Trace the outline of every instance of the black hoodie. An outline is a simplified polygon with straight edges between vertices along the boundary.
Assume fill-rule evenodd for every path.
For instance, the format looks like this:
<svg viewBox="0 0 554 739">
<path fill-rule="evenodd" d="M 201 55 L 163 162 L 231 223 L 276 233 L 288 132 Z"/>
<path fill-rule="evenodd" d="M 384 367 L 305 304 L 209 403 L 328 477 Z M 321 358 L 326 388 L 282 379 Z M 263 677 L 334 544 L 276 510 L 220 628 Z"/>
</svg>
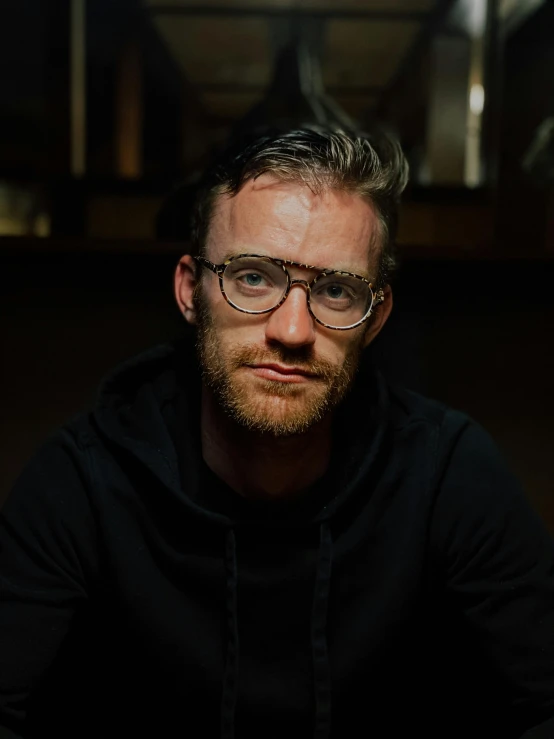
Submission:
<svg viewBox="0 0 554 739">
<path fill-rule="evenodd" d="M 292 503 L 256 503 L 240 498 L 207 468 L 200 453 L 199 426 L 200 381 L 193 350 L 186 341 L 156 348 L 124 364 L 103 382 L 94 412 L 79 416 L 49 438 L 23 471 L 0 515 L 0 723 L 20 736 L 89 737 L 115 736 L 289 739 L 341 737 L 512 738 L 523 736 L 554 738 L 554 552 L 553 541 L 508 470 L 488 435 L 469 418 L 410 391 L 389 387 L 370 361 L 364 363 L 355 387 L 334 419 L 332 460 L 326 475 Z"/>
</svg>

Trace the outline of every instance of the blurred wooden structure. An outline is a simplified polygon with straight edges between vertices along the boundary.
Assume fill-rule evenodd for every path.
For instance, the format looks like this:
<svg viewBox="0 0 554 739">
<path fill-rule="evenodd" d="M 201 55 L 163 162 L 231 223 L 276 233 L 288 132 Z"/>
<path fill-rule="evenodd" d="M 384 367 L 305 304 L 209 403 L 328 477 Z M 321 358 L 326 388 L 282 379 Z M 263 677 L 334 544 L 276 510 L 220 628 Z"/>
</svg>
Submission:
<svg viewBox="0 0 554 739">
<path fill-rule="evenodd" d="M 412 165 L 413 181 L 402 204 L 399 239 L 404 265 L 395 287 L 395 310 L 378 352 L 388 371 L 400 381 L 470 413 L 493 433 L 535 504 L 554 531 L 552 400 L 553 355 L 554 195 L 552 188 L 528 178 L 520 163 L 540 122 L 554 114 L 554 3 L 541 0 L 488 0 L 483 39 L 470 37 L 468 8 L 486 4 L 469 0 L 92 0 L 86 1 L 86 66 L 81 70 L 86 100 L 85 175 L 72 177 L 71 10 L 77 0 L 4 0 L 0 9 L 0 75 L 4 93 L 0 106 L 0 228 L 12 236 L 0 236 L 1 328 L 4 349 L 0 499 L 35 446 L 58 424 L 91 402 L 101 375 L 119 360 L 183 330 L 171 293 L 172 270 L 186 242 L 156 239 L 156 216 L 173 186 L 195 175 L 224 141 L 232 127 L 266 94 L 280 49 L 294 34 L 306 39 L 320 64 L 323 84 L 335 101 L 364 127 L 378 116 L 397 130 Z M 462 187 L 467 133 L 471 58 L 483 42 L 484 109 L 479 122 L 482 184 L 472 189 Z M 456 147 L 442 148 L 447 136 L 455 137 Z M 443 115 L 448 104 L 458 111 L 455 116 Z M 49 230 L 50 238 L 30 237 Z"/>
</svg>

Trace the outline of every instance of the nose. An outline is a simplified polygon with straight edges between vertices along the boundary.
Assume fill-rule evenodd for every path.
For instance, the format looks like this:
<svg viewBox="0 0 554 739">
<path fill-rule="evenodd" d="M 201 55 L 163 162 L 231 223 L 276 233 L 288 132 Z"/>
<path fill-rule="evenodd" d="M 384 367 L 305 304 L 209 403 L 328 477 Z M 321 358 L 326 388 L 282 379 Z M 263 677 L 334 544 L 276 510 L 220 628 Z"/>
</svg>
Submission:
<svg viewBox="0 0 554 739">
<path fill-rule="evenodd" d="M 270 342 L 277 342 L 291 348 L 298 348 L 302 346 L 309 346 L 314 344 L 316 335 L 315 328 L 315 322 L 308 310 L 307 295 L 307 284 L 302 281 L 294 281 L 287 297 L 283 304 L 269 315 L 266 325 L 266 339 Z"/>
</svg>

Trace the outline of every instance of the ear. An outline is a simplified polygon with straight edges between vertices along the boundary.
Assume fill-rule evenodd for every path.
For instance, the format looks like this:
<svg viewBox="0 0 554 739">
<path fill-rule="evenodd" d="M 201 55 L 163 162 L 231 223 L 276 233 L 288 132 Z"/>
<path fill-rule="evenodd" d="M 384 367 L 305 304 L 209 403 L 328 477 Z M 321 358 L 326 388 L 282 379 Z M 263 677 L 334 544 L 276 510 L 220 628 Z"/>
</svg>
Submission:
<svg viewBox="0 0 554 739">
<path fill-rule="evenodd" d="M 392 310 L 393 304 L 393 295 L 390 285 L 386 285 L 383 289 L 384 299 L 374 310 L 372 317 L 369 319 L 368 324 L 364 337 L 363 348 L 367 347 L 377 336 L 384 326 Z"/>
<path fill-rule="evenodd" d="M 176 301 L 180 311 L 184 316 L 188 323 L 195 324 L 197 317 L 196 309 L 193 298 L 194 294 L 194 290 L 197 284 L 197 264 L 192 256 L 187 254 L 182 256 L 176 268 L 174 279 L 174 290 Z"/>
</svg>

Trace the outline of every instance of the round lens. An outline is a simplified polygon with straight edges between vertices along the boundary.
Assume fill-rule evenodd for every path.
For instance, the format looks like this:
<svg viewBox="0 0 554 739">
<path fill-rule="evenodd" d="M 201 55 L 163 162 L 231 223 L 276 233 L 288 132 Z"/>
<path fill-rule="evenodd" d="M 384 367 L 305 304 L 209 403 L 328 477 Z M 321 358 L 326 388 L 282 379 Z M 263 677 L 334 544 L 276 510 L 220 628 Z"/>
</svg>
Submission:
<svg viewBox="0 0 554 739">
<path fill-rule="evenodd" d="M 312 312 L 317 319 L 328 326 L 339 328 L 345 328 L 353 325 L 364 319 L 371 309 L 373 300 L 373 296 L 368 284 L 361 279 L 347 275 L 331 274 L 320 277 L 312 287 L 310 301 Z"/>
<path fill-rule="evenodd" d="M 287 289 L 287 275 L 283 268 L 267 259 L 259 257 L 239 257 L 228 264 L 223 275 L 223 286 L 228 300 L 236 307 L 242 310 L 254 313 L 269 311 L 278 305 Z"/>
</svg>

